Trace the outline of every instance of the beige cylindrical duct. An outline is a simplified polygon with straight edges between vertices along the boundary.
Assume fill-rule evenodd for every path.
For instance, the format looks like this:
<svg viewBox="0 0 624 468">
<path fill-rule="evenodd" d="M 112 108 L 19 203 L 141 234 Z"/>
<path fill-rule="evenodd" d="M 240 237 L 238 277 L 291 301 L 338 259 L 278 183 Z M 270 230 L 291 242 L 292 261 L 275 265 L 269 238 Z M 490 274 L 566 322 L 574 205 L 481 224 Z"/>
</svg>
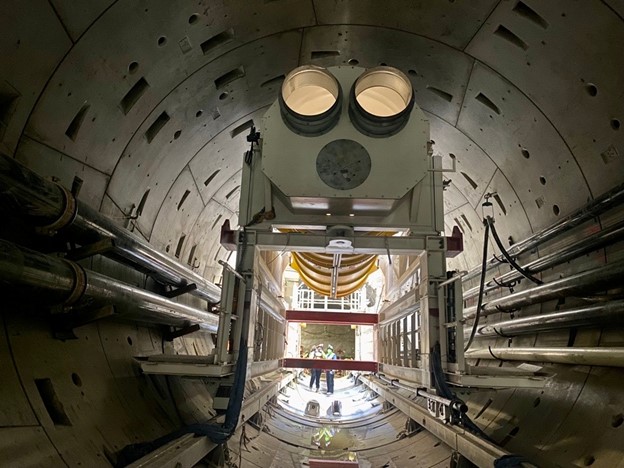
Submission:
<svg viewBox="0 0 624 468">
<path fill-rule="evenodd" d="M 411 82 L 408 77 L 395 67 L 380 66 L 366 70 L 356 81 L 351 90 L 349 100 L 349 114 L 352 124 L 362 133 L 371 137 L 387 137 L 397 133 L 406 125 L 414 105 L 414 95 Z"/>
<path fill-rule="evenodd" d="M 341 87 L 337 80 L 329 71 L 324 68 L 312 65 L 305 65 L 292 70 L 284 79 L 279 96 L 280 113 L 284 122 L 293 132 L 305 136 L 318 136 L 332 129 L 337 123 L 340 117 L 342 97 Z"/>
<path fill-rule="evenodd" d="M 346 296 L 356 291 L 364 285 L 369 275 L 377 270 L 377 255 L 342 255 L 339 264 L 336 269 L 337 280 L 335 286 L 335 294 L 332 294 L 332 283 L 334 256 L 330 254 L 308 253 L 293 252 L 291 266 L 299 273 L 302 280 L 308 287 L 319 294 L 337 298 Z"/>
</svg>

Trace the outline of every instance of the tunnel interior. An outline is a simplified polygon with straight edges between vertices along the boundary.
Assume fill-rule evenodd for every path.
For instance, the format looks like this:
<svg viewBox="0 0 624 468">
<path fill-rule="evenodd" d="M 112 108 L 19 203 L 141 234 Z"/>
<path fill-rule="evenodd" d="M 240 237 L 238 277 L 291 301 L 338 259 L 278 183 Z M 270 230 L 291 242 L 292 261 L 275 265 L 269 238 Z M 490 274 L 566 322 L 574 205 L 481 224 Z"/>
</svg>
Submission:
<svg viewBox="0 0 624 468">
<path fill-rule="evenodd" d="M 278 360 L 289 356 L 288 327 L 265 310 L 256 315 L 265 340 L 250 344 L 250 362 L 256 366 L 245 383 L 244 421 L 227 441 L 215 448 L 176 432 L 182 427 L 205 424 L 222 415 L 230 388 L 209 379 L 145 371 L 153 365 L 215 355 L 218 314 L 199 330 L 165 309 L 175 306 L 178 314 L 219 312 L 218 284 L 225 290 L 227 266 L 241 261 L 222 239 L 224 223 L 237 230 L 246 152 L 254 149 L 249 133 L 263 128 L 263 117 L 277 99 L 287 74 L 300 66 L 353 69 L 394 66 L 411 82 L 414 102 L 429 122 L 433 156 L 441 158 L 444 195 L 442 234 L 461 233 L 463 249 L 447 259 L 447 270 L 461 274 L 466 340 L 474 322 L 485 237 L 489 255 L 499 259 L 489 267 L 481 328 L 466 356 L 467 364 L 489 384 L 453 386 L 477 429 L 464 437 L 486 439 L 527 466 L 623 466 L 624 333 L 622 315 L 624 132 L 620 127 L 624 116 L 624 4 L 619 0 L 552 1 L 520 0 L 387 0 L 208 0 L 196 1 L 96 0 L 78 3 L 67 0 L 5 1 L 0 6 L 0 152 L 8 158 L 0 169 L 23 167 L 39 175 L 32 194 L 48 183 L 60 186 L 59 203 L 72 192 L 85 213 L 100 213 L 116 228 L 151 246 L 153 256 L 181 265 L 207 284 L 204 296 L 177 292 L 151 271 L 107 254 L 115 246 L 98 244 L 86 253 L 63 231 L 37 229 L 21 215 L 32 206 L 13 206 L 15 186 L 0 177 L 2 329 L 0 336 L 0 460 L 8 466 L 125 466 L 122 449 L 177 433 L 179 447 L 140 466 L 314 467 L 318 458 L 371 467 L 472 466 L 470 456 L 405 407 L 428 404 L 403 369 L 407 355 L 388 355 L 382 342 L 406 331 L 404 317 L 376 325 L 372 353 L 385 371 L 372 377 L 365 372 L 346 373 L 336 381 L 335 398 L 309 391 L 306 373 L 283 370 Z M 78 279 L 63 258 L 72 259 L 91 275 L 86 290 L 99 299 L 89 312 L 61 334 L 54 324 L 68 310 L 43 304 L 43 284 L 57 292 L 64 286 L 58 276 L 37 278 L 21 288 L 12 281 L 29 258 Z M 386 283 L 380 311 L 419 289 L 417 256 L 387 253 L 377 263 Z M 290 256 L 277 249 L 260 253 L 263 277 L 259 287 L 281 300 L 291 294 L 282 281 Z M 157 297 L 128 305 L 114 318 L 103 291 L 110 279 Z M 484 219 L 490 215 L 500 240 L 521 265 L 549 262 L 532 270 L 536 284 L 524 276 L 493 286 L 492 277 L 506 279 L 513 271 Z M 578 277 L 582 286 L 560 290 L 542 300 L 507 306 L 504 298 Z M 521 320 L 581 309 L 592 317 L 546 327 L 518 325 Z M 547 348 L 577 350 L 579 355 L 568 363 L 541 351 Z M 556 233 L 520 252 L 523 241 L 556 226 Z M 71 232 L 84 248 L 89 219 Z M 334 400 L 343 400 L 339 425 L 328 413 Z M 320 402 L 319 415 L 306 414 L 305 404 L 313 398 Z M 507 348 L 529 350 L 522 356 L 503 355 Z"/>
</svg>

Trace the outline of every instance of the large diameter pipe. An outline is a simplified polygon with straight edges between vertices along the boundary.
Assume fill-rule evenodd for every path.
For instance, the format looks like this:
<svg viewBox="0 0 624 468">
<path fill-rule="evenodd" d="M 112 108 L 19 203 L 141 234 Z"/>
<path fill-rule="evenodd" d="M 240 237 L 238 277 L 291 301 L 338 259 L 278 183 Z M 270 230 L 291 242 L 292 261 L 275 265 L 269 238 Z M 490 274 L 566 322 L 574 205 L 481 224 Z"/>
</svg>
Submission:
<svg viewBox="0 0 624 468">
<path fill-rule="evenodd" d="M 104 254 L 121 258 L 151 273 L 162 282 L 177 287 L 182 287 L 193 282 L 198 288 L 190 293 L 212 302 L 218 302 L 220 298 L 220 288 L 185 266 L 157 250 L 144 240 L 114 223 L 110 219 L 83 203 L 76 200 L 72 194 L 57 184 L 43 178 L 18 163 L 7 155 L 0 155 L 0 206 L 4 210 L 27 218 L 38 226 L 42 226 L 51 231 L 63 230 L 74 240 L 81 244 L 87 244 L 104 237 L 114 240 L 113 252 Z"/>
<path fill-rule="evenodd" d="M 497 312 L 510 312 L 526 306 L 555 299 L 581 295 L 598 290 L 606 290 L 621 283 L 624 273 L 624 261 L 619 261 L 595 268 L 555 281 L 493 300 L 483 305 L 482 314 L 486 315 Z M 464 319 L 475 317 L 476 307 L 464 309 Z"/>
<path fill-rule="evenodd" d="M 525 265 L 524 268 L 528 273 L 532 274 L 541 272 L 549 268 L 562 264 L 568 261 L 624 239 L 624 221 L 622 221 L 601 231 L 590 237 L 582 239 L 560 250 L 537 259 Z M 485 293 L 500 288 L 499 284 L 504 284 L 521 279 L 523 275 L 514 270 L 495 278 L 498 284 L 492 281 L 485 286 Z M 466 291 L 463 296 L 464 301 L 478 294 L 479 288 L 475 287 Z"/>
<path fill-rule="evenodd" d="M 513 256 L 517 256 L 534 248 L 556 237 L 562 233 L 574 228 L 614 207 L 624 203 L 624 184 L 622 184 L 596 198 L 575 212 L 546 228 L 511 246 L 507 249 L 509 254 Z M 481 269 L 480 265 L 471 269 L 462 279 L 466 280 L 472 279 L 480 274 Z M 499 264 L 499 261 L 493 257 L 488 260 L 487 270 Z"/>
<path fill-rule="evenodd" d="M 203 328 L 216 333 L 218 326 L 218 316 L 172 301 L 161 296 L 82 268 L 78 264 L 64 259 L 46 255 L 0 239 L 0 288 L 4 295 L 14 297 L 21 300 L 30 300 L 51 305 L 75 306 L 77 311 L 82 307 L 96 308 L 108 305 L 117 306 L 132 317 L 137 316 L 143 321 L 176 325 L 182 325 L 188 322 L 203 324 Z"/>
<path fill-rule="evenodd" d="M 583 327 L 617 323 L 624 324 L 624 300 L 619 300 L 598 305 L 594 305 L 586 307 L 526 317 L 489 324 L 479 328 L 478 336 L 508 336 L 573 327 Z"/>
<path fill-rule="evenodd" d="M 78 211 L 71 230 L 78 237 L 84 239 L 95 234 L 100 237 L 106 237 L 114 240 L 114 254 L 150 272 L 162 282 L 178 287 L 182 287 L 193 282 L 198 288 L 190 293 L 212 302 L 220 301 L 221 292 L 220 288 L 185 266 L 176 261 L 169 256 L 157 250 L 148 243 L 132 233 L 117 225 L 105 216 L 81 202 L 78 202 Z"/>
<path fill-rule="evenodd" d="M 465 358 L 476 359 L 492 359 L 547 363 L 555 363 L 575 365 L 601 366 L 614 367 L 624 367 L 624 348 L 618 347 L 599 347 L 591 348 L 583 347 L 576 348 L 572 347 L 516 348 L 500 348 L 471 349 L 465 353 Z"/>
</svg>

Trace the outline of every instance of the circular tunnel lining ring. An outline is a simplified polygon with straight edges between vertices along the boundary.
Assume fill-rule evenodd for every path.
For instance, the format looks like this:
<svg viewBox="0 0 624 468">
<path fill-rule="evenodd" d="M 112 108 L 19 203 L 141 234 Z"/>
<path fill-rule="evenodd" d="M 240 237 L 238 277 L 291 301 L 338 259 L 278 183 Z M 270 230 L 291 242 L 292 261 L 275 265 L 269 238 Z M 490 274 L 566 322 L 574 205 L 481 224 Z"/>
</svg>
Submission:
<svg viewBox="0 0 624 468">
<path fill-rule="evenodd" d="M 342 91 L 340 85 L 334 76 L 324 68 L 311 65 L 307 65 L 292 70 L 285 78 L 278 97 L 281 115 L 285 124 L 291 131 L 304 136 L 316 136 L 321 135 L 329 131 L 338 123 L 342 102 Z"/>
<path fill-rule="evenodd" d="M 410 80 L 399 70 L 392 67 L 383 66 L 369 69 L 358 78 L 352 87 L 349 98 L 349 116 L 354 126 L 362 133 L 371 137 L 387 137 L 398 133 L 407 123 L 414 105 L 414 94 Z"/>
</svg>

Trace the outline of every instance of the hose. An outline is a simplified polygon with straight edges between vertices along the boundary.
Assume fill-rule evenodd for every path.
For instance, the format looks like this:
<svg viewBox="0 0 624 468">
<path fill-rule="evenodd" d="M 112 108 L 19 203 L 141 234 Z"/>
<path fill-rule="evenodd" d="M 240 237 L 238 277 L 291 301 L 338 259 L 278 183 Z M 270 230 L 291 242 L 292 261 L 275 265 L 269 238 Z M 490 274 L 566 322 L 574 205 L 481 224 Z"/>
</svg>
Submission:
<svg viewBox="0 0 624 468">
<path fill-rule="evenodd" d="M 522 276 L 536 284 L 540 285 L 544 283 L 537 278 L 533 276 L 514 261 L 514 260 L 507 251 L 501 241 L 494 226 L 494 220 L 488 216 L 486 219 L 487 224 L 490 228 L 495 241 L 502 253 L 505 258 L 513 268 L 517 270 Z"/>
<path fill-rule="evenodd" d="M 485 278 L 487 270 L 487 255 L 489 232 L 490 226 L 489 217 L 484 220 L 485 231 L 484 236 L 482 264 L 482 268 L 481 272 L 477 307 L 474 321 L 470 336 L 464 348 L 464 352 L 469 349 L 473 341 L 477 331 L 482 307 L 485 284 Z"/>
</svg>

